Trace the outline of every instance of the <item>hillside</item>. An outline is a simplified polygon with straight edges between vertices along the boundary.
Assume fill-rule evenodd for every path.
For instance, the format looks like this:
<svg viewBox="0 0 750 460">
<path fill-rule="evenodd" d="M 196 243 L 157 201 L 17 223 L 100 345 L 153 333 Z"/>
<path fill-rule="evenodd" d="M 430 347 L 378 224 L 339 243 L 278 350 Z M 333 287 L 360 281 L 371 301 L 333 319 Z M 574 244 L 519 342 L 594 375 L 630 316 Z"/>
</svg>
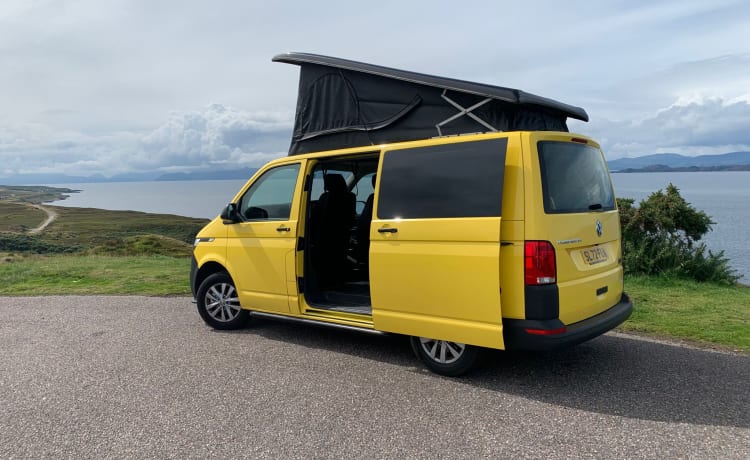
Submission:
<svg viewBox="0 0 750 460">
<path fill-rule="evenodd" d="M 38 204 L 58 199 L 63 195 L 74 191 L 69 189 L 38 186 L 24 186 L 20 187 L 0 186 L 0 215 L 4 217 L 0 223 L 0 263 L 33 254 L 57 254 L 61 253 L 123 255 L 160 254 L 175 257 L 189 257 L 192 251 L 192 243 L 195 235 L 209 220 L 172 215 L 154 214 L 132 211 L 115 211 L 89 208 L 63 207 Z M 40 232 L 33 231 L 48 219 L 50 223 Z"/>
<path fill-rule="evenodd" d="M 750 167 L 750 152 L 734 152 L 720 155 L 702 155 L 693 157 L 677 154 L 657 154 L 631 158 L 624 158 L 607 161 L 612 172 L 650 172 L 679 170 L 686 171 L 713 170 L 749 170 L 741 166 Z"/>
</svg>

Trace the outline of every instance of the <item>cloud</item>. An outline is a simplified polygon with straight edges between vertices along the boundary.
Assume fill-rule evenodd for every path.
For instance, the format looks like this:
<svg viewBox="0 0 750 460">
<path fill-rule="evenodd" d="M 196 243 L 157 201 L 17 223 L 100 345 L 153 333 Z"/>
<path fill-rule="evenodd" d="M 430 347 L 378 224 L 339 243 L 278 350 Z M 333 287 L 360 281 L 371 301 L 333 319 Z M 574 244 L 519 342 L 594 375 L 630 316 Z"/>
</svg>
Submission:
<svg viewBox="0 0 750 460">
<path fill-rule="evenodd" d="M 615 84 L 611 84 L 614 79 L 607 80 L 610 84 L 590 88 L 580 102 L 588 109 L 592 120 L 602 117 L 614 120 L 630 120 L 652 117 L 656 110 L 675 104 L 684 105 L 695 101 L 700 102 L 712 98 L 719 98 L 725 101 L 748 99 L 747 95 L 750 87 L 750 53 L 740 53 L 716 56 L 706 59 L 682 61 L 661 69 L 654 68 L 636 76 L 621 79 Z"/>
<path fill-rule="evenodd" d="M 111 132 L 94 136 L 70 130 L 56 131 L 43 124 L 26 124 L 0 130 L 0 175 L 5 176 L 24 173 L 64 173 L 74 175 L 88 175 L 96 173 L 111 175 L 128 172 L 148 172 L 152 171 L 177 172 L 259 166 L 271 159 L 285 155 L 291 135 L 293 115 L 289 113 L 253 113 L 213 103 L 204 109 L 186 112 L 172 112 L 162 125 L 148 132 L 124 131 Z"/>
<path fill-rule="evenodd" d="M 595 121 L 588 127 L 579 123 L 572 124 L 571 129 L 589 133 L 599 141 L 609 158 L 630 157 L 656 153 L 679 153 L 689 155 L 723 153 L 734 151 L 750 151 L 750 131 L 747 124 L 750 119 L 750 102 L 741 98 L 728 99 L 714 98 L 681 99 L 668 107 L 637 121 L 613 121 L 604 119 Z"/>
<path fill-rule="evenodd" d="M 515 3 L 468 0 L 459 9 L 451 2 L 438 0 L 429 5 L 392 0 L 354 6 L 342 0 L 295 2 L 168 0 L 157 2 L 142 0 L 4 0 L 0 5 L 0 101 L 0 175 L 47 171 L 83 174 L 178 170 L 256 165 L 287 150 L 297 91 L 298 68 L 270 62 L 272 55 L 287 51 L 306 51 L 519 89 L 584 107 L 592 117 L 590 124 L 570 126 L 604 141 L 610 154 L 620 156 L 671 150 L 708 153 L 745 146 L 748 138 L 736 125 L 744 113 L 750 85 L 750 43 L 746 38 L 750 12 L 744 0 L 683 0 L 608 2 L 539 0 Z"/>
<path fill-rule="evenodd" d="M 164 124 L 143 138 L 140 143 L 140 154 L 135 163 L 142 168 L 168 165 L 172 171 L 180 167 L 190 170 L 206 169 L 217 165 L 236 166 L 258 166 L 270 159 L 284 155 L 290 139 L 293 115 L 289 113 L 258 113 L 252 114 L 218 104 L 214 104 L 201 111 L 182 113 L 173 113 Z"/>
</svg>

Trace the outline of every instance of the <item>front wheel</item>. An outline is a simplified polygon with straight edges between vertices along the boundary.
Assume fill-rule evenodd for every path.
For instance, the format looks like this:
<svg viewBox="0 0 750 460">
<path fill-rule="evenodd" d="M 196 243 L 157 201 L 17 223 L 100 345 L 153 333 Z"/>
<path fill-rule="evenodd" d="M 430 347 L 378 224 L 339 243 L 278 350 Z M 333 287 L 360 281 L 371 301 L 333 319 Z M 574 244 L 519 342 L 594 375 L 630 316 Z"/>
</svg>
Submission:
<svg viewBox="0 0 750 460">
<path fill-rule="evenodd" d="M 241 309 L 239 298 L 232 279 L 227 273 L 221 272 L 210 275 L 201 283 L 197 292 L 197 306 L 199 314 L 206 323 L 215 329 L 224 330 L 238 329 L 244 327 L 249 320 L 249 311 Z"/>
<path fill-rule="evenodd" d="M 415 353 L 424 363 L 429 369 L 438 374 L 449 376 L 458 376 L 467 373 L 479 364 L 482 352 L 481 348 L 461 343 L 420 337 L 411 337 L 411 344 Z"/>
</svg>

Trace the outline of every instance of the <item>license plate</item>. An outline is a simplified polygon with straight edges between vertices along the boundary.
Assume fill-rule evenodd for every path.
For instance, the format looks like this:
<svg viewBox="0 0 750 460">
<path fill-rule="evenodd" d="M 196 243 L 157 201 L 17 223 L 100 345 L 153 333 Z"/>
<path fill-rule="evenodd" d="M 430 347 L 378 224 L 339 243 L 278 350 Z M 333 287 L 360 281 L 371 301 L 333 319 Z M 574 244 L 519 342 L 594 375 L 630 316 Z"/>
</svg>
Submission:
<svg viewBox="0 0 750 460">
<path fill-rule="evenodd" d="M 590 265 L 594 265 L 608 261 L 608 256 L 606 250 L 602 247 L 595 247 L 591 248 L 582 250 L 582 255 L 584 262 Z"/>
</svg>

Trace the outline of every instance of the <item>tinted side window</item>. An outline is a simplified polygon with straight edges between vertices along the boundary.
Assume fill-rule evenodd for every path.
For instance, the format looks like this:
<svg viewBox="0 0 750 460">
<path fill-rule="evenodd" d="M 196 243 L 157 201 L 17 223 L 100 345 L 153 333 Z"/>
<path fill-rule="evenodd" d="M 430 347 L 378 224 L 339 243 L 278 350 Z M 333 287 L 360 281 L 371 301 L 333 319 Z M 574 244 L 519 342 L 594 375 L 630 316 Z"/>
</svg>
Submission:
<svg viewBox="0 0 750 460">
<path fill-rule="evenodd" d="M 291 211 L 291 205 L 297 180 L 300 164 L 294 164 L 277 167 L 265 172 L 245 193 L 240 200 L 239 208 L 243 220 L 289 220 Z"/>
<path fill-rule="evenodd" d="M 507 139 L 494 139 L 482 141 L 459 143 L 386 152 L 383 161 L 377 216 L 383 219 L 455 218 L 466 217 L 489 217 L 501 215 L 502 193 Z"/>
<path fill-rule="evenodd" d="M 546 213 L 574 213 L 615 209 L 615 202 L 613 188 L 605 161 L 599 149 L 584 144 L 567 142 L 545 141 L 538 143 L 537 147 L 539 154 L 544 202 L 544 209 Z"/>
</svg>

